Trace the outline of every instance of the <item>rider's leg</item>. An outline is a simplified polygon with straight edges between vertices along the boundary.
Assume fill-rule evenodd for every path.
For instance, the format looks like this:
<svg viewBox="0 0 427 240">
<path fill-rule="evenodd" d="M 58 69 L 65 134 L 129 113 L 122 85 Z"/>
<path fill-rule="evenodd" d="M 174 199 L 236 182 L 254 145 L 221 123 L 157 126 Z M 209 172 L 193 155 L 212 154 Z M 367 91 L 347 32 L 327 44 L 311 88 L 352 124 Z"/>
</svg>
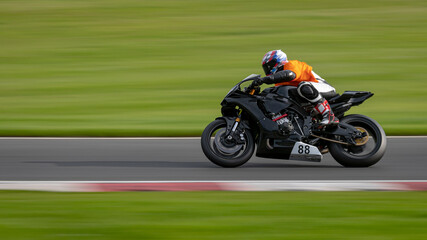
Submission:
<svg viewBox="0 0 427 240">
<path fill-rule="evenodd" d="M 334 114 L 328 102 L 310 82 L 301 82 L 298 86 L 297 90 L 299 95 L 309 101 L 313 105 L 316 112 L 322 115 L 322 119 L 320 123 L 322 125 L 336 124 L 340 122 L 339 121 L 338 119 Z"/>
</svg>

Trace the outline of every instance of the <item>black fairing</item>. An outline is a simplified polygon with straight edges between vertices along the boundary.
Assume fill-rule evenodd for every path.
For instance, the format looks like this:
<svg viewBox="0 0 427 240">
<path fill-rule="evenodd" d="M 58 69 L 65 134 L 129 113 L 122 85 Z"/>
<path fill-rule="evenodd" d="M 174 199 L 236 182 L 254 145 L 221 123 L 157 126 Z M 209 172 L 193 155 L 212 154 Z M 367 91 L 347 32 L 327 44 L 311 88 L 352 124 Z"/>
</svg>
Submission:
<svg viewBox="0 0 427 240">
<path fill-rule="evenodd" d="M 264 105 L 264 109 L 269 113 L 278 113 L 284 109 L 291 108 L 296 111 L 303 116 L 307 115 L 307 112 L 303 109 L 299 103 L 307 102 L 299 96 L 297 92 L 296 87 L 290 86 L 280 86 L 274 87 L 264 89 L 259 95 L 267 99 L 263 101 Z"/>
<path fill-rule="evenodd" d="M 352 106 L 356 106 L 361 104 L 367 99 L 373 96 L 374 94 L 370 92 L 362 91 L 345 91 L 342 95 L 338 95 L 328 100 L 334 113 L 338 118 L 342 118 L 344 116 L 345 112 L 349 110 Z"/>
<path fill-rule="evenodd" d="M 362 103 L 367 99 L 374 95 L 373 93 L 364 91 L 345 91 L 342 95 L 338 95 L 334 97 L 329 100 L 330 104 L 346 102 L 350 103 L 354 106 L 360 105 Z"/>
<path fill-rule="evenodd" d="M 237 115 L 236 105 L 240 107 L 250 120 L 249 124 L 255 136 L 257 136 L 257 151 L 256 155 L 260 157 L 272 158 L 289 159 L 289 157 L 295 142 L 301 141 L 301 135 L 283 135 L 280 131 L 276 122 L 272 121 L 270 114 L 292 109 L 292 111 L 296 112 L 301 121 L 304 121 L 304 118 L 310 118 L 302 107 L 301 107 L 292 99 L 285 97 L 282 95 L 289 96 L 288 91 L 280 91 L 281 95 L 277 94 L 276 89 L 270 89 L 263 91 L 259 96 L 250 95 L 244 92 L 238 90 L 231 94 L 227 95 L 221 103 L 223 116 L 230 116 L 229 114 Z"/>
<path fill-rule="evenodd" d="M 298 98 L 297 90 L 296 90 L 297 88 L 293 86 L 276 86 L 278 87 L 273 87 L 267 88 L 262 91 L 260 95 L 264 96 L 271 95 L 277 95 L 286 98 Z"/>
</svg>

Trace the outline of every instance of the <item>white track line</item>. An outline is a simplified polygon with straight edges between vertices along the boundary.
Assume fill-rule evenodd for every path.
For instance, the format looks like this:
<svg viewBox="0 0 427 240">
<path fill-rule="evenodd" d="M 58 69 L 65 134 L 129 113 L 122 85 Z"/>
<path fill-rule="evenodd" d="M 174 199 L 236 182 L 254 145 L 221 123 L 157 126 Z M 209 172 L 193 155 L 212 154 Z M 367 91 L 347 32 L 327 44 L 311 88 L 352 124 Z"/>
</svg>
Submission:
<svg viewBox="0 0 427 240">
<path fill-rule="evenodd" d="M 377 183 L 402 182 L 409 182 L 407 183 L 416 182 L 427 182 L 427 180 L 175 180 L 167 181 L 169 180 L 151 181 L 52 181 L 46 180 L 48 181 L 41 181 L 37 180 L 35 181 L 0 181 L 0 184 L 11 183 L 240 183 L 238 182 L 247 183 L 356 183 L 354 182 L 361 183 L 368 183 L 373 182 Z"/>
<path fill-rule="evenodd" d="M 20 190 L 43 191 L 68 192 L 95 192 L 128 191 L 425 191 L 427 188 L 427 181 L 383 181 L 337 181 L 332 181 L 0 181 L 0 190 Z"/>
</svg>

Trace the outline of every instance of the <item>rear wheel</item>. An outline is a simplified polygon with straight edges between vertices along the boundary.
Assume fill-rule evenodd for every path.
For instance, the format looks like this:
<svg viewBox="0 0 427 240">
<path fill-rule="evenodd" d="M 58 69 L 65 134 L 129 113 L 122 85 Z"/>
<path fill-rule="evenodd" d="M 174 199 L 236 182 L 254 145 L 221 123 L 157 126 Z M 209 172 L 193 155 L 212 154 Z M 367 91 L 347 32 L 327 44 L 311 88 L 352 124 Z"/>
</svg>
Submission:
<svg viewBox="0 0 427 240">
<path fill-rule="evenodd" d="M 208 159 L 214 163 L 220 166 L 225 167 L 237 167 L 242 165 L 248 161 L 253 154 L 255 148 L 254 143 L 253 137 L 249 131 L 244 131 L 243 133 L 244 143 L 238 143 L 232 140 L 231 141 L 226 139 L 226 123 L 224 119 L 219 119 L 214 121 L 207 126 L 202 134 L 201 141 L 202 150 Z"/>
<path fill-rule="evenodd" d="M 337 162 L 346 167 L 368 167 L 373 165 L 379 161 L 384 155 L 386 148 L 386 136 L 384 131 L 380 125 L 374 120 L 368 117 L 361 115 L 349 115 L 339 120 L 342 122 L 352 125 L 361 132 L 366 132 L 366 136 L 361 138 L 355 139 L 356 145 L 349 146 L 337 143 L 329 143 L 329 149 L 331 154 Z"/>
</svg>

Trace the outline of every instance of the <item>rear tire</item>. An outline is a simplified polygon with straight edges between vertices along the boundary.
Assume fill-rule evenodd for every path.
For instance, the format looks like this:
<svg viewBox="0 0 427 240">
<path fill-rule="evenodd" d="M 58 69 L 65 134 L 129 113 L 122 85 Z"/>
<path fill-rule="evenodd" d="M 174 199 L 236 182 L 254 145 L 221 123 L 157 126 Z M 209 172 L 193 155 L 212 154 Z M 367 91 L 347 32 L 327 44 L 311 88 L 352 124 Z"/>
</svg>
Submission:
<svg viewBox="0 0 427 240">
<path fill-rule="evenodd" d="M 356 127 L 362 128 L 368 132 L 369 138 L 368 142 L 361 146 L 353 146 L 351 147 L 344 145 L 336 143 L 329 143 L 329 149 L 331 154 L 337 162 L 346 167 L 367 167 L 371 166 L 375 164 L 382 158 L 385 153 L 386 147 L 386 136 L 384 131 L 380 125 L 374 120 L 370 118 L 363 115 L 354 115 L 349 115 L 341 119 L 340 118 L 340 122 L 346 123 Z"/>
<path fill-rule="evenodd" d="M 217 119 L 209 124 L 205 129 L 202 134 L 201 141 L 201 146 L 203 151 L 205 155 L 210 161 L 219 166 L 228 168 L 241 166 L 245 163 L 250 159 L 254 152 L 255 146 L 254 141 L 252 135 L 249 131 L 245 131 L 243 135 L 244 135 L 245 143 L 242 145 L 223 145 L 222 142 L 225 136 L 226 122 L 222 119 Z"/>
</svg>

